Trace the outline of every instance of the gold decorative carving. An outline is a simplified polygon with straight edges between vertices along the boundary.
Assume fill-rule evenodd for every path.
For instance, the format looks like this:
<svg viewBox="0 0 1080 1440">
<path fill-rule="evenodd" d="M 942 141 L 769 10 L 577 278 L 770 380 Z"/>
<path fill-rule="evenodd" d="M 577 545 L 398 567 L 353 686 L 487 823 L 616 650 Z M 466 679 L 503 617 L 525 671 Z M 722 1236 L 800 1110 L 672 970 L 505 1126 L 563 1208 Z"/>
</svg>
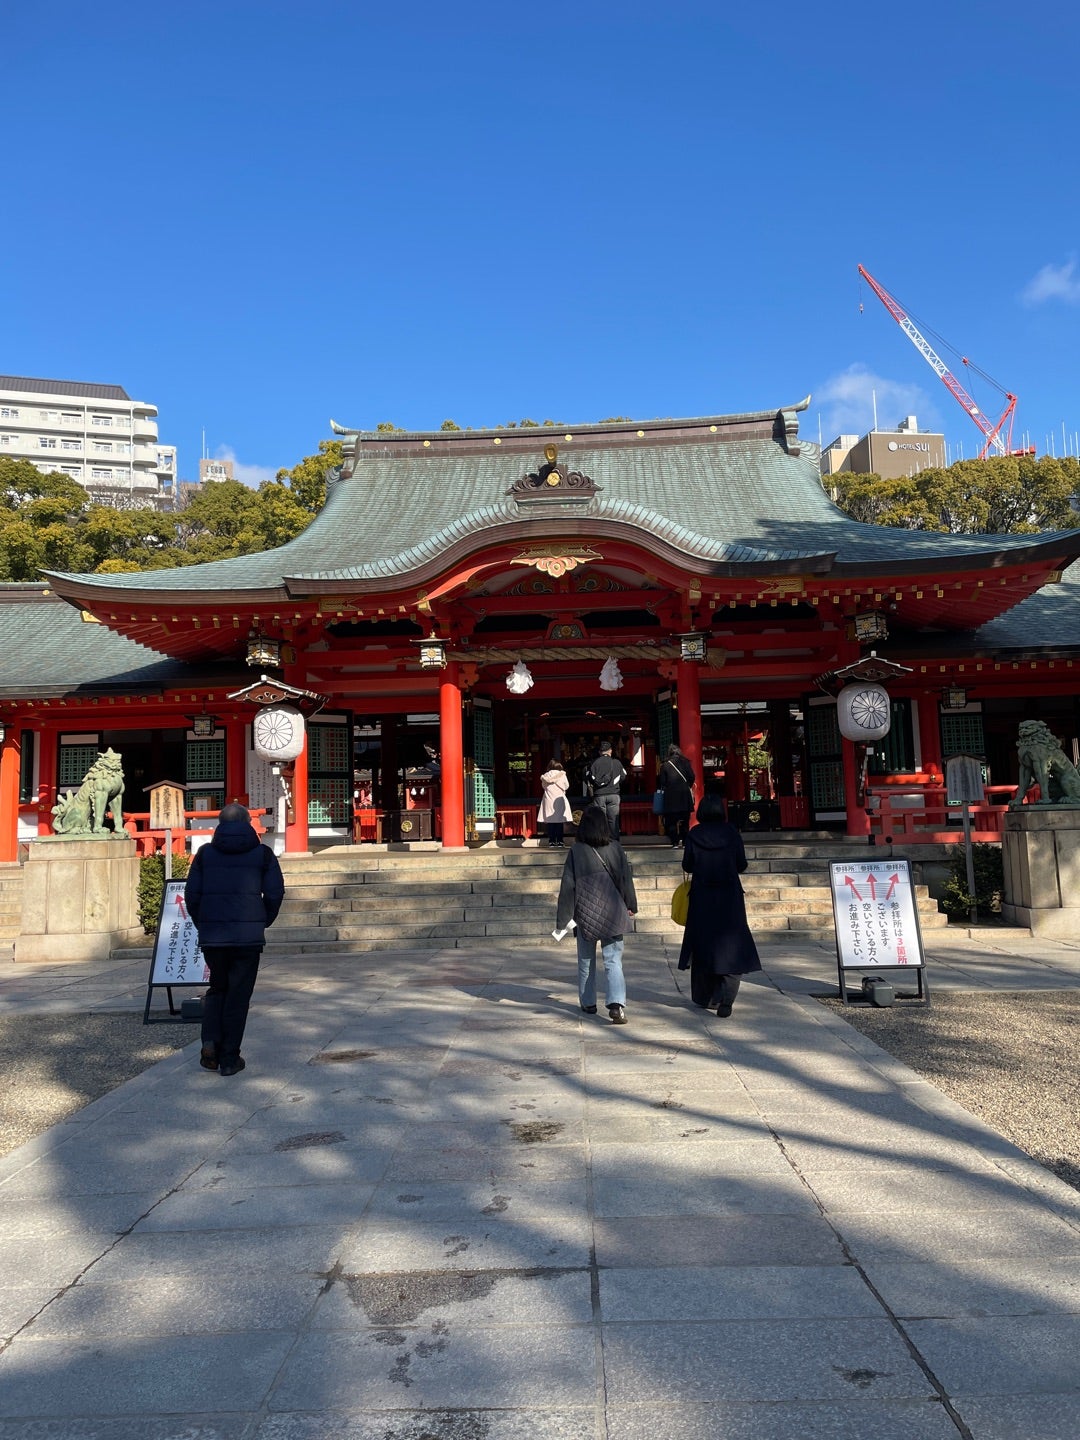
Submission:
<svg viewBox="0 0 1080 1440">
<path fill-rule="evenodd" d="M 566 547 L 562 552 L 555 554 L 547 550 L 539 548 L 524 551 L 512 560 L 512 564 L 530 566 L 556 579 L 573 570 L 582 564 L 603 559 L 602 555 L 586 545 Z"/>
<path fill-rule="evenodd" d="M 804 595 L 806 591 L 805 580 L 801 577 L 784 577 L 771 580 L 763 586 L 760 593 L 762 598 L 781 598 L 796 595 Z"/>
</svg>

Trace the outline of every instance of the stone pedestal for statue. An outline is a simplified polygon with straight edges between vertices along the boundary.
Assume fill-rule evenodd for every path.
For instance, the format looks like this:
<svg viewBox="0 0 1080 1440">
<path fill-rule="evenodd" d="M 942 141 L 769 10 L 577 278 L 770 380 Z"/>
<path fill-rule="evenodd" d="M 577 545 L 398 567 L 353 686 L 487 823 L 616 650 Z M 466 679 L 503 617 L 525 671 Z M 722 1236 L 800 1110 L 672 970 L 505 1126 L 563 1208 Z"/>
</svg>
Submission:
<svg viewBox="0 0 1080 1440">
<path fill-rule="evenodd" d="M 1003 866 L 1004 870 L 1003 917 L 1008 923 L 1029 927 L 1032 934 L 1052 939 L 1074 940 L 1080 933 L 1080 805 L 1060 804 L 1027 806 L 1006 813 L 1003 836 Z"/>
<path fill-rule="evenodd" d="M 15 961 L 76 961 L 106 959 L 115 946 L 146 943 L 138 915 L 139 860 L 133 838 L 124 835 L 114 838 L 44 838 L 30 842 L 28 862 L 24 865 L 21 926 L 15 945 Z"/>
</svg>

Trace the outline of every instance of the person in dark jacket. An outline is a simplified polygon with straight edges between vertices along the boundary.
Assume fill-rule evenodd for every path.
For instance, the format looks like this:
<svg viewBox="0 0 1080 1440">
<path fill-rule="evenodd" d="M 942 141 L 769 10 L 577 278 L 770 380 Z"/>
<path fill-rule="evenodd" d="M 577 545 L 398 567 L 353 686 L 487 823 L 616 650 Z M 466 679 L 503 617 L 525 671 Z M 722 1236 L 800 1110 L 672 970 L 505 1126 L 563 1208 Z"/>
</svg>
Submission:
<svg viewBox="0 0 1080 1440">
<path fill-rule="evenodd" d="M 626 777 L 626 771 L 620 760 L 613 756 L 611 742 L 606 740 L 600 743 L 598 754 L 587 770 L 586 777 L 594 804 L 598 806 L 607 818 L 613 839 L 617 840 L 620 833 L 621 786 Z"/>
<path fill-rule="evenodd" d="M 663 792 L 663 819 L 665 832 L 672 847 L 676 848 L 685 842 L 689 826 L 690 815 L 693 808 L 693 786 L 696 779 L 694 769 L 677 744 L 671 744 L 657 776 L 657 788 Z"/>
<path fill-rule="evenodd" d="M 228 1077 L 245 1068 L 241 1045 L 267 928 L 276 919 L 284 897 L 284 882 L 279 862 L 269 847 L 261 844 L 245 807 L 232 802 L 222 808 L 211 842 L 196 850 L 185 886 L 186 906 L 198 932 L 200 945 L 210 972 L 210 986 L 204 997 L 201 1065 Z"/>
<path fill-rule="evenodd" d="M 626 989 L 622 966 L 624 935 L 638 906 L 630 861 L 612 833 L 604 812 L 594 804 L 583 811 L 574 843 L 565 861 L 558 902 L 556 928 L 564 931 L 573 918 L 577 945 L 579 999 L 582 1010 L 591 1015 L 597 1013 L 596 946 L 599 940 L 604 967 L 607 1009 L 612 1023 L 626 1024 Z"/>
<path fill-rule="evenodd" d="M 740 831 L 725 820 L 724 800 L 719 795 L 707 794 L 697 808 L 698 825 L 690 830 L 684 847 L 683 868 L 691 877 L 688 914 L 679 960 L 679 970 L 691 969 L 691 997 L 702 1008 L 716 1007 L 718 1016 L 729 1017 L 741 983 L 741 975 L 762 969 L 746 915 L 744 894 L 739 876 L 748 866 Z"/>
</svg>

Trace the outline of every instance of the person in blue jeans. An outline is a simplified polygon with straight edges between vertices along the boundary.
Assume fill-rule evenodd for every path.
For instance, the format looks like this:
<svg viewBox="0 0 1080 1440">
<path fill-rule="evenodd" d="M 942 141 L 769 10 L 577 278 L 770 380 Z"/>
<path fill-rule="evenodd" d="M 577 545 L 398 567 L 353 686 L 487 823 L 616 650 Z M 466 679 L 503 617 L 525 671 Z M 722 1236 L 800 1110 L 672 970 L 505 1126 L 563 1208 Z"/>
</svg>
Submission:
<svg viewBox="0 0 1080 1440">
<path fill-rule="evenodd" d="M 185 887 L 185 902 L 199 935 L 200 946 L 210 972 L 210 983 L 203 1002 L 201 1065 L 224 1076 L 234 1076 L 246 1067 L 240 1051 L 267 928 L 276 919 L 285 894 L 281 866 L 270 848 L 260 843 L 245 806 L 231 802 L 221 809 L 212 840 L 195 853 Z"/>
<path fill-rule="evenodd" d="M 558 902 L 556 928 L 564 931 L 573 918 L 577 948 L 579 1001 L 584 1013 L 597 1014 L 596 946 L 599 942 L 604 968 L 607 1011 L 613 1024 L 626 1024 L 626 988 L 622 965 L 625 933 L 630 927 L 637 902 L 631 865 L 619 842 L 613 838 L 608 818 L 596 804 L 583 811 L 575 842 L 565 861 Z"/>
</svg>

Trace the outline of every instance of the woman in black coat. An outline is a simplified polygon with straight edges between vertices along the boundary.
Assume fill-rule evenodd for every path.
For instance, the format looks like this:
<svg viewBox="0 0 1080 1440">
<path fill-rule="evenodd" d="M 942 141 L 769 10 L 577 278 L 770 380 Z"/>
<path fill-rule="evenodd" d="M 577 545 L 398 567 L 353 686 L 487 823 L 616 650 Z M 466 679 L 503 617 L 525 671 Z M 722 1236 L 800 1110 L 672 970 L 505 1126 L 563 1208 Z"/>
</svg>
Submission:
<svg viewBox="0 0 1080 1440">
<path fill-rule="evenodd" d="M 693 808 L 693 787 L 696 777 L 692 766 L 677 744 L 671 744 L 657 775 L 657 788 L 663 792 L 663 819 L 666 836 L 674 849 L 685 842 L 691 812 Z"/>
<path fill-rule="evenodd" d="M 748 865 L 740 832 L 724 819 L 724 802 L 720 796 L 706 795 L 697 808 L 698 825 L 690 830 L 684 847 L 683 868 L 691 877 L 688 914 L 678 967 L 691 970 L 691 995 L 695 1003 L 704 1008 L 715 1007 L 719 1017 L 729 1016 L 740 986 L 740 976 L 763 968 L 747 921 L 744 896 L 739 876 Z"/>
</svg>

